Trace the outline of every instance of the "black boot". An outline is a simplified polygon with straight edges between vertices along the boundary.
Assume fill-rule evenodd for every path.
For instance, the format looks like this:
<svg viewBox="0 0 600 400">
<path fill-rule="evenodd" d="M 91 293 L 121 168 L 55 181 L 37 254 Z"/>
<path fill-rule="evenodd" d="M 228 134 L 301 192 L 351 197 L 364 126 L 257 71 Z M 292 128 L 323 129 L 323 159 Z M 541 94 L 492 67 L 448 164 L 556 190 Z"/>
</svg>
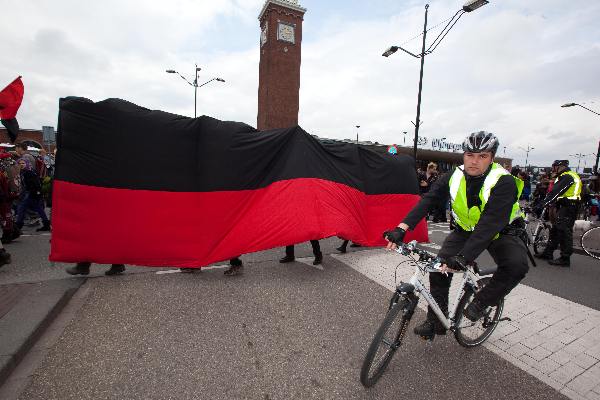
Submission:
<svg viewBox="0 0 600 400">
<path fill-rule="evenodd" d="M 347 252 L 346 245 L 345 247 L 342 243 L 342 245 L 336 248 L 336 250 L 340 252 L 341 253 L 345 253 Z"/>
<path fill-rule="evenodd" d="M 118 275 L 122 274 L 125 270 L 125 268 L 124 264 L 112 264 L 111 268 L 105 272 L 105 275 L 109 276 L 114 275 Z"/>
<path fill-rule="evenodd" d="M 45 231 L 51 231 L 51 227 L 49 223 L 44 223 L 43 226 L 35 230 L 38 232 Z"/>
<path fill-rule="evenodd" d="M 322 263 L 323 256 L 322 253 L 319 253 L 315 255 L 315 258 L 313 262 L 313 265 L 318 265 Z"/>
<path fill-rule="evenodd" d="M 243 273 L 243 265 L 242 261 L 238 258 L 237 257 L 235 258 L 230 260 L 230 268 L 223 272 L 225 276 L 232 276 L 239 275 Z"/>
<path fill-rule="evenodd" d="M 477 299 L 473 299 L 471 303 L 463 310 L 463 315 L 468 319 L 473 322 L 474 322 L 480 319 L 485 315 L 486 307 L 482 306 Z"/>
<path fill-rule="evenodd" d="M 0 249 L 0 267 L 6 264 L 10 264 L 12 260 L 11 259 L 11 255 L 4 249 Z"/>
<path fill-rule="evenodd" d="M 280 259 L 279 262 L 282 263 L 287 263 L 295 261 L 295 257 L 294 256 L 286 255 L 286 256 Z"/>
<path fill-rule="evenodd" d="M 551 260 L 547 262 L 552 265 L 560 266 L 565 267 L 570 267 L 570 258 L 568 257 L 562 257 L 562 256 L 557 259 L 551 259 Z"/>
<path fill-rule="evenodd" d="M 417 335 L 423 337 L 421 338 L 432 340 L 435 334 L 440 335 L 446 335 L 446 330 L 443 326 L 439 321 L 433 321 L 428 318 L 422 323 L 414 328 L 413 332 Z"/>
<path fill-rule="evenodd" d="M 66 268 L 65 270 L 68 274 L 75 275 L 88 275 L 89 273 L 90 263 L 77 263 L 75 266 Z"/>
</svg>

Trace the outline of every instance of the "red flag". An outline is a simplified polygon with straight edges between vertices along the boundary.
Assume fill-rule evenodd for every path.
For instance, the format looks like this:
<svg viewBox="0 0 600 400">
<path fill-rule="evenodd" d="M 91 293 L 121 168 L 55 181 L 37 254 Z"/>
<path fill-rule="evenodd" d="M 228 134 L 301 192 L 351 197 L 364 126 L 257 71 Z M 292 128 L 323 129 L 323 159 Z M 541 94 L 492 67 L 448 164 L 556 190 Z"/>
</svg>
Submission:
<svg viewBox="0 0 600 400">
<path fill-rule="evenodd" d="M 24 86 L 21 79 L 21 75 L 0 92 L 0 119 L 2 124 L 6 127 L 11 140 L 14 143 L 17 137 L 19 130 L 19 126 L 16 117 L 17 112 L 22 102 L 24 91 Z"/>
</svg>

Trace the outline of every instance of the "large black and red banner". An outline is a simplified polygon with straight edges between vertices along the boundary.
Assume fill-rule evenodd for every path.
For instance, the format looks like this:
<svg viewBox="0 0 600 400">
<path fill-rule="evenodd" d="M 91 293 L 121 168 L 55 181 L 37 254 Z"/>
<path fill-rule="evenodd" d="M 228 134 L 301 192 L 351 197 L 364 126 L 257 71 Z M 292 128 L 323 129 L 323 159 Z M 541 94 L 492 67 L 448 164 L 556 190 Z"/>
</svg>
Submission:
<svg viewBox="0 0 600 400">
<path fill-rule="evenodd" d="M 246 253 L 333 236 L 339 236 L 368 246 L 383 245 L 382 232 L 395 226 L 418 200 L 418 186 L 412 158 L 376 153 L 353 144 L 320 141 L 297 126 L 286 129 L 259 131 L 243 123 L 221 121 L 205 116 L 195 119 L 143 108 L 122 100 L 111 99 L 95 103 L 83 98 L 61 98 L 57 139 L 58 149 L 53 193 L 51 261 L 118 263 L 154 266 L 202 266 Z M 427 240 L 426 224 L 422 221 L 407 239 Z"/>
</svg>

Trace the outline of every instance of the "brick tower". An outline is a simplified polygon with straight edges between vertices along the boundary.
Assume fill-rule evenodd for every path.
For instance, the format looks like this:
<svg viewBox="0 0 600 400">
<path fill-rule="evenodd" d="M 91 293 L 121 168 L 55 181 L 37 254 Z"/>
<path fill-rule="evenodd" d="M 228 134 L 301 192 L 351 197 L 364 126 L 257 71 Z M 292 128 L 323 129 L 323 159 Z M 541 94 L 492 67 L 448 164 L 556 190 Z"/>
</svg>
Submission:
<svg viewBox="0 0 600 400">
<path fill-rule="evenodd" d="M 306 9 L 300 6 L 297 0 L 266 0 L 259 17 L 261 31 L 260 42 L 260 53 L 258 103 L 257 128 L 261 130 L 290 127 L 298 124 L 300 76 L 302 27 L 303 17 Z"/>
</svg>

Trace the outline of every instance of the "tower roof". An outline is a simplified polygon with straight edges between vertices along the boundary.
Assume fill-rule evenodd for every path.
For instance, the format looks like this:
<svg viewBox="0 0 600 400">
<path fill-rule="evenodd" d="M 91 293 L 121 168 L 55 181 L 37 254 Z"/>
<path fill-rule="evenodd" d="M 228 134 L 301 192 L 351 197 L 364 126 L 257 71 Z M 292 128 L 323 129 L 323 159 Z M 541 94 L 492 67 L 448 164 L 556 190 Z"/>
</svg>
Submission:
<svg viewBox="0 0 600 400">
<path fill-rule="evenodd" d="M 305 13 L 307 9 L 300 6 L 298 0 L 266 0 L 264 5 L 259 15 L 258 19 L 261 20 L 269 4 L 273 4 L 288 8 L 297 11 Z"/>
</svg>

